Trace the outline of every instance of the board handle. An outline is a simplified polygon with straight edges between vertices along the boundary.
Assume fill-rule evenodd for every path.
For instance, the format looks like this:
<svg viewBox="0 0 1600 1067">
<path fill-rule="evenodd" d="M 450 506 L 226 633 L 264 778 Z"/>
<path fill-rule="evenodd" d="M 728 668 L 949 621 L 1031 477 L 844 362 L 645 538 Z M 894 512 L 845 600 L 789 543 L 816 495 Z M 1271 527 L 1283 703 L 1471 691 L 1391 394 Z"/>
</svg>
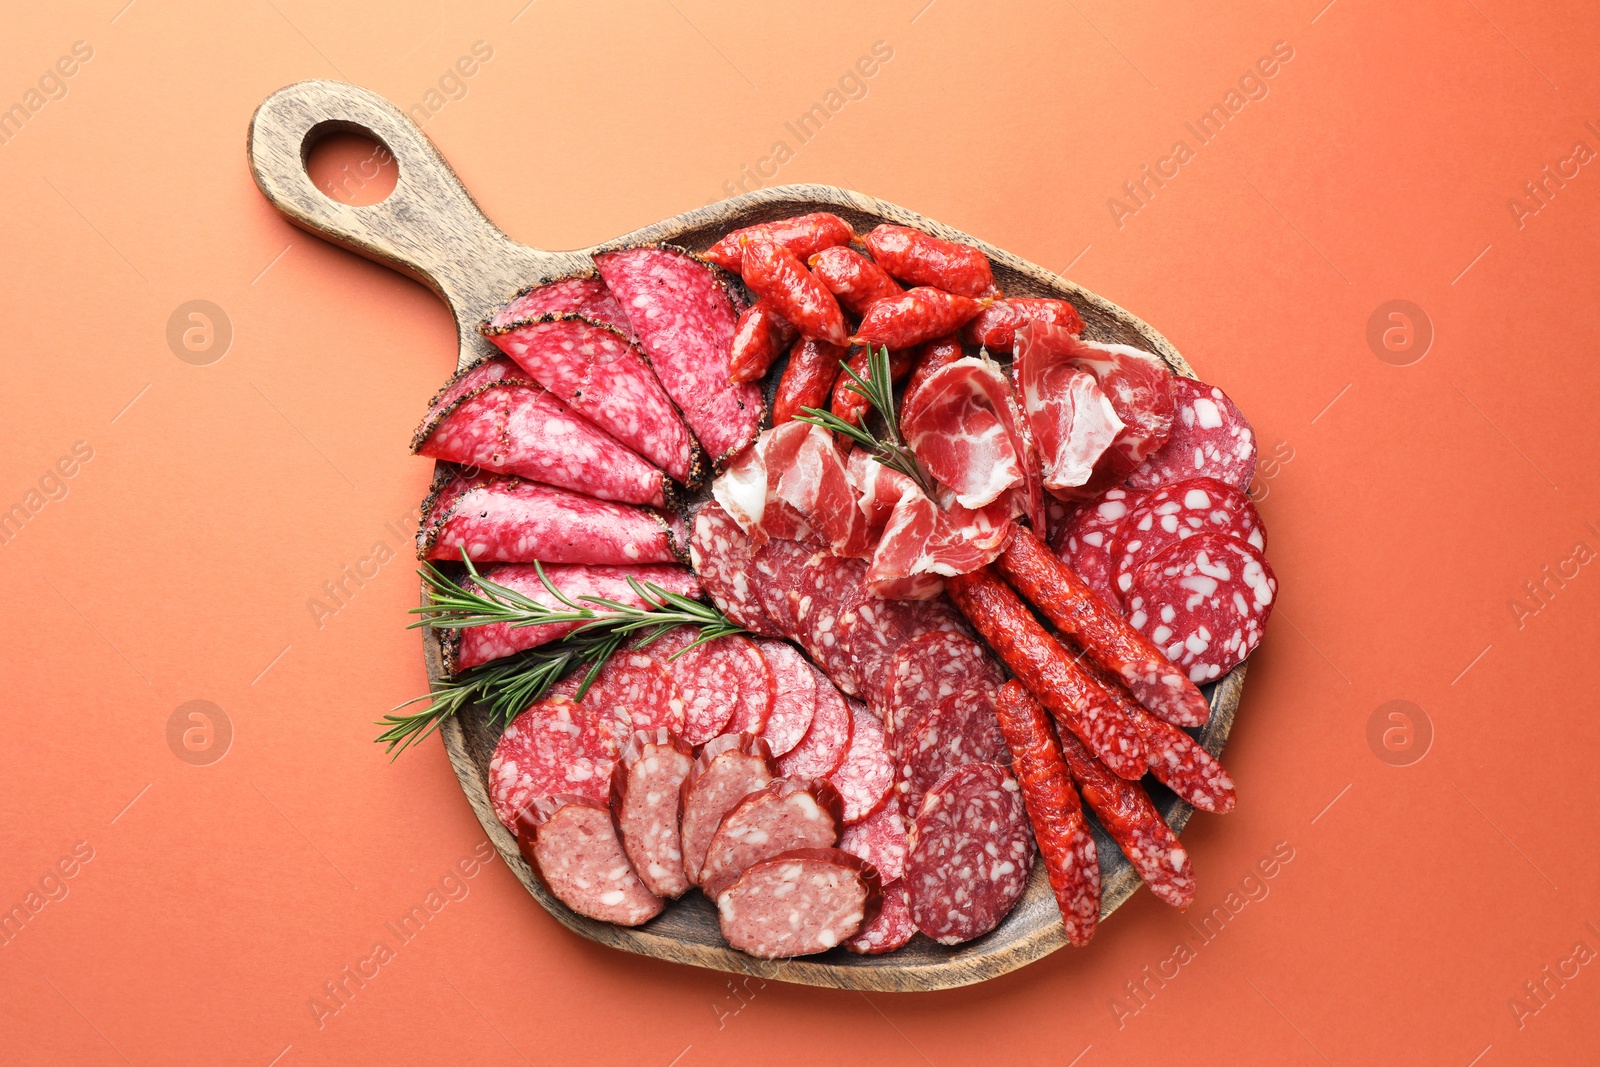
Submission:
<svg viewBox="0 0 1600 1067">
<path fill-rule="evenodd" d="M 462 344 L 461 362 L 467 363 L 483 349 L 475 330 L 477 319 L 519 287 L 540 281 L 569 265 L 570 254 L 544 253 L 513 241 L 490 222 L 424 132 L 394 104 L 365 88 L 337 81 L 315 80 L 292 84 L 270 95 L 257 109 L 249 126 L 248 149 L 252 175 L 265 198 L 297 226 L 423 282 L 439 293 L 454 311 Z M 305 166 L 311 150 L 322 137 L 335 132 L 357 133 L 384 145 L 395 161 L 399 177 L 388 197 L 371 205 L 351 205 L 332 199 L 314 184 Z"/>
</svg>

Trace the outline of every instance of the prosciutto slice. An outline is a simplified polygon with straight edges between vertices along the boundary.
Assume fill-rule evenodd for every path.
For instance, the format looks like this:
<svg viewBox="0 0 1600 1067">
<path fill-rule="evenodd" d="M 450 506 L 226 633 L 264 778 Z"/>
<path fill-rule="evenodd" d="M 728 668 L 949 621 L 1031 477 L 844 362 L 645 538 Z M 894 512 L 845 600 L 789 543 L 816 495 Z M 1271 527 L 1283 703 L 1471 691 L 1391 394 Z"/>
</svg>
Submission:
<svg viewBox="0 0 1600 1067">
<path fill-rule="evenodd" d="M 1100 464 L 1119 480 L 1165 444 L 1171 433 L 1175 412 L 1172 371 L 1155 355 L 1127 345 L 1110 345 L 1084 341 L 1066 335 L 1051 338 L 1052 345 L 1062 347 L 1073 365 L 1093 374 L 1122 424 Z"/>
<path fill-rule="evenodd" d="M 913 480 L 857 450 L 850 457 L 850 472 L 861 495 L 860 510 L 875 529 L 880 527 L 865 582 L 875 595 L 888 599 L 931 599 L 943 592 L 942 578 L 978 570 L 996 558 L 1007 543 L 1012 528 L 1009 498 L 1003 497 L 983 509 L 969 509 L 950 499 L 942 505 L 927 496 Z"/>
<path fill-rule="evenodd" d="M 1014 369 L 1024 414 L 1039 452 L 1043 487 L 1054 492 L 1087 484 L 1098 461 L 1126 426 L 1092 372 L 1073 362 L 1082 346 L 1068 330 L 1040 322 L 1030 322 L 1015 330 Z"/>
<path fill-rule="evenodd" d="M 857 505 L 855 487 L 830 433 L 807 422 L 788 422 L 765 432 L 713 484 L 713 496 L 757 545 L 771 538 L 818 541 L 836 555 L 864 559 L 870 555 L 869 526 Z"/>
</svg>

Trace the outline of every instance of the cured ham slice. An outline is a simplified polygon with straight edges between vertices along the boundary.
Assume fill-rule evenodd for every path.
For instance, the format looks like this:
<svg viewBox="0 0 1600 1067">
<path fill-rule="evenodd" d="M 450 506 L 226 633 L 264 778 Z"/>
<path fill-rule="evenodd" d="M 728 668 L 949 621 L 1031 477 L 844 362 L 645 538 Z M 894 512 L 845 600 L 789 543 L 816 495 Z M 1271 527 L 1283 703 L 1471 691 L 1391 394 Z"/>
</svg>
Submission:
<svg viewBox="0 0 1600 1067">
<path fill-rule="evenodd" d="M 856 491 L 843 458 L 828 431 L 809 423 L 789 422 L 765 432 L 713 485 L 713 496 L 757 545 L 773 538 L 817 541 L 836 555 L 863 558 L 869 556 L 868 525 L 856 503 Z"/>
<path fill-rule="evenodd" d="M 1093 374 L 1123 425 L 1102 460 L 1110 473 L 1119 479 L 1137 467 L 1165 444 L 1171 433 L 1176 408 L 1173 391 L 1174 374 L 1161 359 L 1150 353 L 1130 346 L 1094 343 L 1058 333 L 1049 335 L 1052 345 L 1065 349 L 1074 365 Z"/>
<path fill-rule="evenodd" d="M 1071 362 L 1076 350 L 1076 338 L 1063 328 L 1032 321 L 1017 329 L 1013 366 L 1026 418 L 1041 458 L 1043 488 L 1054 491 L 1087 484 L 1098 461 L 1125 427 L 1093 373 Z"/>
<path fill-rule="evenodd" d="M 528 378 L 508 360 L 494 359 L 464 371 L 440 393 L 413 439 L 412 450 L 417 454 L 501 473 L 507 473 L 610 500 L 661 507 L 667 504 L 667 483 L 662 472 L 584 419 Z"/>
<path fill-rule="evenodd" d="M 690 484 L 700 476 L 696 445 L 654 373 L 625 335 L 614 328 L 573 315 L 548 315 L 481 329 L 485 336 L 545 389 L 627 447 L 656 464 L 681 483 Z"/>
<path fill-rule="evenodd" d="M 942 508 L 908 477 L 859 452 L 851 454 L 851 470 L 861 494 L 860 508 L 874 526 L 882 523 L 865 581 L 872 593 L 888 599 L 932 599 L 943 590 L 942 578 L 978 570 L 998 556 L 1011 534 L 1010 501 L 1004 498 L 982 509 L 967 509 L 952 501 Z"/>
</svg>

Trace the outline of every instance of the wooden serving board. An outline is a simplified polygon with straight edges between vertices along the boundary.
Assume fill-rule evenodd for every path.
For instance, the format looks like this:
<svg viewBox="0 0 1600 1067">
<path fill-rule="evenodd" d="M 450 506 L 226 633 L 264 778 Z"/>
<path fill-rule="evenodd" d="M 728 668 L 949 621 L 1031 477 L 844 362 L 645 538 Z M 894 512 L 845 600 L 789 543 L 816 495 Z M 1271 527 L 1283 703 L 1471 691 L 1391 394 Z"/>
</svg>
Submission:
<svg viewBox="0 0 1600 1067">
<path fill-rule="evenodd" d="M 368 90 L 335 81 L 305 81 L 282 89 L 263 101 L 252 119 L 248 141 L 251 171 L 263 195 L 295 225 L 411 276 L 437 291 L 456 317 L 459 369 L 499 353 L 476 330 L 477 325 L 518 289 L 592 267 L 591 254 L 647 242 L 666 242 L 700 252 L 733 228 L 820 209 L 837 213 L 862 233 L 883 221 L 905 225 L 982 249 L 993 263 L 996 282 L 1007 294 L 1066 298 L 1080 311 L 1087 339 L 1132 345 L 1161 357 L 1180 374 L 1194 376 L 1187 363 L 1166 339 L 1135 315 L 1041 267 L 920 215 L 855 192 L 822 185 L 793 185 L 761 190 L 688 212 L 588 249 L 552 253 L 515 242 L 489 221 L 428 138 L 399 108 Z M 1016 969 L 1066 945 L 1060 917 L 1041 862 L 1036 864 L 1025 897 L 996 931 L 964 945 L 948 948 L 920 935 L 899 951 L 879 956 L 858 956 L 842 951 L 787 961 L 763 961 L 729 949 L 719 935 L 714 907 L 694 891 L 643 926 L 631 929 L 591 920 L 572 912 L 545 890 L 492 810 L 486 790 L 487 767 L 500 731 L 476 708 L 444 723 L 443 743 L 467 799 L 502 858 L 537 901 L 567 928 L 608 946 L 675 962 L 809 985 L 881 991 L 935 990 L 980 982 Z M 305 168 L 309 151 L 321 136 L 352 131 L 384 144 L 398 163 L 398 182 L 389 198 L 367 207 L 333 201 L 314 186 Z M 1246 664 L 1206 688 L 1213 715 L 1197 736 L 1207 750 L 1218 756 L 1230 731 L 1243 685 Z M 1127 900 L 1141 883 L 1124 856 L 1091 819 L 1102 868 L 1102 919 Z M 1181 833 L 1193 809 L 1154 783 L 1150 794 L 1170 825 Z M 438 643 L 431 631 L 424 631 L 424 654 L 430 681 L 441 677 Z"/>
</svg>

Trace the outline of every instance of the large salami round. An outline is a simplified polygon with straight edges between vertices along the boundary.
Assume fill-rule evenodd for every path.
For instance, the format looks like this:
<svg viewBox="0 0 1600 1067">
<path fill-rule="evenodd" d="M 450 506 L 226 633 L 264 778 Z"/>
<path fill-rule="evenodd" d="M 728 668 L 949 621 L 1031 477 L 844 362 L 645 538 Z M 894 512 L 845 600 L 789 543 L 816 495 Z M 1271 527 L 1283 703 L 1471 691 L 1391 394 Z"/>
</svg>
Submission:
<svg viewBox="0 0 1600 1067">
<path fill-rule="evenodd" d="M 681 786 L 692 768 L 693 758 L 687 744 L 664 729 L 636 732 L 622 750 L 612 776 L 611 810 L 622 844 L 642 883 L 657 896 L 676 898 L 686 892 L 690 884 L 684 872 L 680 830 Z"/>
<path fill-rule="evenodd" d="M 845 699 L 820 671 L 816 670 L 816 705 L 811 724 L 801 742 L 777 762 L 783 774 L 793 777 L 827 777 L 841 764 L 850 741 L 852 723 L 850 711 Z"/>
<path fill-rule="evenodd" d="M 1150 488 L 1197 477 L 1212 477 L 1242 490 L 1247 488 L 1254 477 L 1257 449 L 1254 432 L 1245 417 L 1220 388 L 1192 379 L 1175 377 L 1171 387 L 1177 411 L 1167 443 L 1127 477 L 1128 486 Z"/>
<path fill-rule="evenodd" d="M 960 691 L 933 705 L 918 718 L 911 720 L 896 753 L 896 788 L 906 811 L 918 811 L 928 790 L 950 770 L 971 763 L 1009 763 L 1009 753 L 996 716 L 996 690 L 988 688 Z"/>
<path fill-rule="evenodd" d="M 722 888 L 747 868 L 764 859 L 796 848 L 831 848 L 837 843 L 841 825 L 841 802 L 837 791 L 827 782 L 807 779 L 780 778 L 741 799 L 723 818 L 710 841 L 699 877 L 707 895 L 714 901 Z"/>
<path fill-rule="evenodd" d="M 827 951 L 857 934 L 874 917 L 881 900 L 881 882 L 876 872 L 859 858 L 837 849 L 798 849 L 767 859 L 750 867 L 716 897 L 722 934 L 732 947 L 761 958 L 782 958 Z"/>
<path fill-rule="evenodd" d="M 682 787 L 682 807 L 680 827 L 685 873 L 689 880 L 697 884 L 710 840 L 725 814 L 747 795 L 766 786 L 777 776 L 777 769 L 764 742 L 760 738 L 737 734 L 726 734 L 714 739 L 703 747 Z"/>
<path fill-rule="evenodd" d="M 624 850 L 607 805 L 588 797 L 566 795 L 541 800 L 517 828 L 520 847 L 551 892 L 571 909 L 590 918 L 634 927 L 659 914 L 665 903 L 640 880 Z"/>
<path fill-rule="evenodd" d="M 900 646 L 893 655 L 887 675 L 883 719 L 891 753 L 898 759 L 900 744 L 909 723 L 954 694 L 987 684 L 997 689 L 1004 679 L 997 663 L 976 640 L 959 631 L 936 631 L 911 639 Z"/>
<path fill-rule="evenodd" d="M 684 728 L 685 710 L 683 698 L 671 673 L 646 650 L 624 650 L 616 653 L 604 663 L 579 704 L 597 714 L 609 713 L 623 720 L 629 730 L 652 730 L 665 727 L 673 736 L 681 736 Z M 552 686 L 548 693 L 574 699 L 587 673 L 587 666 L 580 666 Z"/>
<path fill-rule="evenodd" d="M 909 832 L 910 847 L 904 879 L 912 918 L 919 930 L 943 944 L 960 944 L 993 930 L 1023 896 L 1030 875 L 1035 844 L 1018 786 L 1005 767 L 993 763 L 972 763 L 951 771 L 930 790 Z"/>
<path fill-rule="evenodd" d="M 1176 543 L 1136 572 L 1128 598 L 1128 622 L 1164 650 L 1168 658 L 1198 684 L 1214 680 L 1242 661 L 1256 648 L 1274 604 L 1278 584 L 1262 553 L 1246 542 L 1225 534 L 1201 534 Z"/>
<path fill-rule="evenodd" d="M 786 642 L 768 639 L 755 642 L 773 675 L 773 703 L 762 736 L 768 743 L 774 757 L 782 757 L 791 751 L 801 742 L 809 728 L 816 710 L 818 681 L 816 673 L 800 652 Z"/>
<path fill-rule="evenodd" d="M 878 807 L 893 783 L 894 769 L 887 750 L 882 725 L 860 701 L 848 701 L 851 720 L 851 738 L 842 762 L 828 777 L 843 799 L 843 821 L 847 824 L 859 822 Z"/>
<path fill-rule="evenodd" d="M 720 505 L 712 501 L 704 505 L 696 515 L 689 543 L 691 564 L 706 591 L 720 610 L 741 627 L 760 634 L 779 635 L 783 632 L 765 610 L 755 584 L 757 577 L 752 565 L 752 547 L 747 536 Z"/>
<path fill-rule="evenodd" d="M 1113 607 L 1120 607 L 1121 601 L 1115 585 L 1112 551 L 1116 532 L 1133 508 L 1145 498 L 1146 491 L 1113 486 L 1081 507 L 1064 524 L 1061 537 L 1051 545 L 1059 556 L 1104 600 Z"/>
<path fill-rule="evenodd" d="M 784 539 L 772 539 L 755 551 L 752 558 L 757 594 L 764 609 L 780 634 L 797 637 L 799 596 L 796 591 L 802 572 L 817 549 L 815 545 Z"/>
<path fill-rule="evenodd" d="M 771 706 L 772 675 L 755 644 L 739 635 L 725 636 L 695 646 L 699 632 L 693 627 L 681 625 L 644 647 L 671 672 L 682 694 L 685 708 L 684 739 L 692 745 L 701 745 L 723 732 L 759 733 Z"/>
<path fill-rule="evenodd" d="M 864 819 L 845 828 L 839 838 L 838 847 L 860 857 L 873 865 L 887 884 L 898 880 L 903 875 L 907 849 L 907 831 L 903 814 L 897 797 L 892 792 L 883 803 Z"/>
<path fill-rule="evenodd" d="M 515 831 L 518 813 L 536 799 L 562 794 L 574 794 L 602 802 L 608 800 L 612 770 L 625 729 L 618 718 L 608 713 L 595 713 L 561 696 L 551 696 L 522 711 L 507 725 L 490 760 L 488 772 L 490 801 L 502 824 Z"/>
<path fill-rule="evenodd" d="M 938 631 L 961 631 L 964 625 L 960 614 L 944 599 L 914 601 L 892 600 L 866 594 L 837 623 L 841 645 L 856 677 L 871 682 L 863 695 L 881 707 L 891 659 L 901 645 L 921 635 Z"/>
<path fill-rule="evenodd" d="M 1125 600 L 1136 570 L 1177 542 L 1202 533 L 1218 533 L 1232 535 L 1264 552 L 1266 530 L 1254 505 L 1240 489 L 1211 478 L 1196 478 L 1155 489 L 1130 511 L 1112 538 L 1111 553 L 1114 583 L 1120 600 Z"/>
<path fill-rule="evenodd" d="M 856 669 L 859 664 L 844 645 L 841 624 L 849 616 L 853 604 L 865 596 L 866 563 L 861 560 L 834 556 L 818 550 L 800 572 L 795 613 L 796 635 L 802 645 L 838 688 L 850 696 L 860 693 Z"/>
</svg>

